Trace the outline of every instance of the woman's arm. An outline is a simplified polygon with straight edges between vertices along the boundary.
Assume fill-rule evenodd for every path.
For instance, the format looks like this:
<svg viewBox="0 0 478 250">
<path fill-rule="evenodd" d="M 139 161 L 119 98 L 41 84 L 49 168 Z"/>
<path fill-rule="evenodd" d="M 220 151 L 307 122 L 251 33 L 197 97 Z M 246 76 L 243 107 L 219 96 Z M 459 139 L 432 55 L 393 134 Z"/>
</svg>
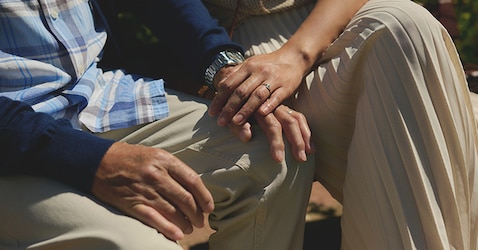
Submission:
<svg viewBox="0 0 478 250">
<path fill-rule="evenodd" d="M 232 123 L 237 125 L 245 123 L 250 116 L 256 111 L 263 115 L 273 112 L 278 105 L 293 94 L 306 74 L 315 62 L 317 62 L 328 47 L 341 32 L 353 16 L 367 0 L 346 0 L 342 1 L 330 0 L 319 0 L 309 15 L 296 32 L 279 50 L 271 53 L 251 57 L 242 64 L 233 68 L 225 69 L 230 71 L 223 79 L 215 79 L 216 88 L 219 94 L 214 98 L 209 110 L 210 115 L 218 116 L 218 124 L 222 126 Z M 270 84 L 270 92 L 265 88 L 262 84 Z"/>
<path fill-rule="evenodd" d="M 367 0 L 346 0 L 342 1 L 330 0 L 319 0 L 310 14 L 295 33 L 283 46 L 280 50 L 283 55 L 285 60 L 289 59 L 301 64 L 300 68 L 304 76 L 316 61 L 317 62 L 325 51 L 334 40 L 338 37 L 352 17 Z"/>
</svg>

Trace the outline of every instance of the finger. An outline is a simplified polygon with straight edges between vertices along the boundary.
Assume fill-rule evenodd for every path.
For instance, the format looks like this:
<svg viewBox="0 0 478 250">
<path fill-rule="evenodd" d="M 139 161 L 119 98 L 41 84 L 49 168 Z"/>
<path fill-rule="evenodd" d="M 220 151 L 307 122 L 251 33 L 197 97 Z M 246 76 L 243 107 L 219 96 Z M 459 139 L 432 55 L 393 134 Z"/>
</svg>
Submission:
<svg viewBox="0 0 478 250">
<path fill-rule="evenodd" d="M 264 82 L 255 89 L 247 100 L 237 113 L 233 116 L 232 121 L 234 124 L 239 125 L 244 124 L 247 120 L 257 109 L 262 104 L 266 101 L 274 90 L 270 84 Z"/>
<path fill-rule="evenodd" d="M 292 115 L 293 111 L 286 106 L 283 105 L 276 109 L 274 113 L 281 124 L 285 135 L 290 144 L 292 149 L 292 153 L 295 159 L 299 161 L 307 161 L 306 148 L 306 143 L 302 134 L 301 127 L 300 123 L 298 119 Z"/>
<path fill-rule="evenodd" d="M 234 114 L 238 111 L 238 110 L 241 104 L 242 106 L 242 101 L 237 94 L 232 94 L 222 109 L 218 117 L 217 122 L 219 126 L 224 126 L 230 123 Z M 238 90 L 234 91 L 237 92 L 237 91 Z"/>
<path fill-rule="evenodd" d="M 156 210 L 154 208 L 147 206 L 143 204 L 137 204 L 130 209 L 130 215 L 138 219 L 144 223 L 154 228 L 160 232 L 166 237 L 174 241 L 181 240 L 184 238 L 184 234 L 182 230 L 177 226 L 173 223 L 167 219 Z"/>
<path fill-rule="evenodd" d="M 248 73 L 243 70 L 238 70 L 242 68 L 242 64 L 238 64 L 240 65 L 227 66 L 220 70 L 219 70 L 214 79 L 216 83 L 216 88 L 217 92 L 210 105 L 209 106 L 208 112 L 210 116 L 218 116 L 226 103 L 235 89 L 248 77 Z"/>
<path fill-rule="evenodd" d="M 157 193 L 161 193 L 172 205 L 169 206 L 160 200 L 156 202 L 156 206 L 159 207 L 158 210 L 162 211 L 166 218 L 170 219 L 172 221 L 182 229 L 186 232 L 188 232 L 189 227 L 188 223 L 192 224 L 197 227 L 204 227 L 204 213 L 211 212 L 207 210 L 207 212 L 200 208 L 199 202 L 195 201 L 194 194 L 186 189 L 183 189 L 181 185 L 177 185 L 172 184 L 163 186 L 167 189 L 160 188 Z M 165 189 L 171 190 L 170 193 Z M 182 185 L 187 185 L 183 183 Z"/>
<path fill-rule="evenodd" d="M 204 184 L 199 175 L 176 157 L 177 163 L 169 170 L 171 177 L 179 183 L 180 188 L 173 192 L 174 198 L 181 210 L 195 226 L 202 227 L 204 221 L 203 214 L 212 212 L 214 205 L 213 199 L 211 194 Z"/>
<path fill-rule="evenodd" d="M 259 92 L 258 94 L 264 96 L 261 98 L 266 99 L 269 95 L 269 89 L 262 87 L 263 88 L 257 87 L 264 82 L 264 76 L 259 74 L 255 74 L 253 75 L 246 75 L 248 76 L 240 81 L 242 81 L 237 87 L 231 94 L 229 98 L 226 102 L 219 115 L 218 119 L 218 123 L 220 126 L 224 126 L 232 121 L 233 116 L 239 111 L 250 97 L 253 91 L 258 90 Z M 234 124 L 243 124 L 251 114 L 252 112 L 256 110 L 259 105 L 257 104 L 253 105 L 249 104 L 249 106 L 244 108 L 247 110 L 247 117 L 243 116 L 238 118 L 242 122 Z M 235 76 L 231 76 L 228 80 L 236 82 Z M 236 72 L 239 72 L 246 67 L 243 67 Z"/>
<path fill-rule="evenodd" d="M 267 115 L 275 110 L 287 97 L 283 93 L 282 87 L 272 92 L 271 96 L 260 106 L 258 110 L 260 114 L 264 116 Z"/>
<path fill-rule="evenodd" d="M 245 143 L 250 141 L 252 138 L 252 127 L 250 123 L 249 122 L 245 122 L 247 123 L 241 125 L 229 124 L 229 127 L 232 133 L 236 135 L 241 141 Z"/>
<path fill-rule="evenodd" d="M 217 92 L 215 96 L 211 102 L 208 109 L 208 113 L 209 115 L 214 117 L 219 115 L 224 105 L 225 105 L 233 90 L 230 88 L 223 87 L 223 88 L 217 90 Z"/>
<path fill-rule="evenodd" d="M 314 150 L 312 144 L 312 134 L 306 118 L 302 113 L 298 112 L 295 111 L 291 109 L 290 114 L 296 118 L 299 122 L 299 124 L 304 143 L 305 143 L 306 148 L 306 153 L 310 154 L 314 152 Z"/>
<path fill-rule="evenodd" d="M 161 154 L 162 150 L 158 149 L 151 153 L 158 152 L 158 156 L 153 156 L 159 159 L 158 162 L 153 162 L 149 168 L 142 168 L 142 175 L 143 182 L 132 184 L 131 187 L 135 192 L 145 197 L 149 203 L 145 204 L 152 206 L 164 215 L 168 219 L 186 231 L 189 229 L 189 222 L 198 227 L 202 227 L 204 223 L 204 213 L 208 213 L 212 211 L 213 207 L 213 202 L 212 197 L 209 192 L 204 186 L 198 174 L 177 158 L 169 154 Z"/>
<path fill-rule="evenodd" d="M 278 162 L 283 162 L 285 153 L 284 152 L 285 148 L 283 139 L 282 134 L 282 129 L 281 125 L 274 115 L 270 114 L 266 116 L 261 115 L 256 112 L 254 115 L 258 124 L 262 128 L 266 135 L 270 144 L 270 151 L 272 156 L 274 160 Z"/>
<path fill-rule="evenodd" d="M 173 196 L 164 191 L 164 188 L 160 188 L 158 184 L 150 183 L 147 179 L 145 183 L 134 183 L 130 185 L 130 190 L 134 193 L 136 197 L 132 203 L 135 204 L 143 204 L 152 208 L 153 208 L 165 218 L 169 221 L 173 223 L 185 233 L 192 233 L 192 226 L 191 222 L 183 212 L 179 205 L 180 203 L 173 198 L 167 198 Z M 178 193 L 186 191 L 179 186 L 174 185 L 175 181 L 167 181 L 163 178 L 161 182 L 163 186 L 172 187 L 168 190 L 173 190 Z M 194 203 L 192 208 L 194 211 L 196 206 Z M 172 182 L 173 184 L 163 185 Z"/>
</svg>

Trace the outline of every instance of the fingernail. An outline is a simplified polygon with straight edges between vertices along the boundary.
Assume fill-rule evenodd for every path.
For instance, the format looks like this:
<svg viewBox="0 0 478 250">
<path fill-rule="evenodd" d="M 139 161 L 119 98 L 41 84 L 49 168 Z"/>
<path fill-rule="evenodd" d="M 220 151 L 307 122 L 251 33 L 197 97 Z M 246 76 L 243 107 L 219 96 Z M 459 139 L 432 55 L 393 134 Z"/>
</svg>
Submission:
<svg viewBox="0 0 478 250">
<path fill-rule="evenodd" d="M 173 238 L 174 236 L 174 240 L 182 240 L 184 237 L 184 233 L 180 230 L 178 230 L 174 233 Z"/>
<path fill-rule="evenodd" d="M 233 123 L 236 124 L 241 124 L 244 118 L 245 117 L 241 114 L 239 114 L 233 117 Z"/>
<path fill-rule="evenodd" d="M 212 202 L 209 202 L 207 203 L 205 212 L 207 213 L 211 213 L 214 209 L 214 202 L 210 201 Z"/>
<path fill-rule="evenodd" d="M 305 162 L 306 160 L 307 162 L 307 156 L 304 150 L 301 150 L 299 153 L 299 157 L 301 160 Z"/>
<path fill-rule="evenodd" d="M 225 119 L 221 116 L 220 116 L 217 121 L 217 124 L 222 127 L 225 126 Z"/>
<path fill-rule="evenodd" d="M 284 151 L 280 150 L 279 150 L 275 152 L 275 157 L 278 162 L 282 162 L 283 161 L 285 156 Z"/>
</svg>

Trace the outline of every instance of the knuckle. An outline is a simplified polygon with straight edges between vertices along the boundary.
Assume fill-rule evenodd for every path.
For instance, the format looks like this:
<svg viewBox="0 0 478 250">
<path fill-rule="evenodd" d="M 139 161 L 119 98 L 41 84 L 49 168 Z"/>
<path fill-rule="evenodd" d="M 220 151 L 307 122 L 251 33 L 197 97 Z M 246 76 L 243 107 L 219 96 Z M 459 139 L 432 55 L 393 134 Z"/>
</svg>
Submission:
<svg viewBox="0 0 478 250">
<path fill-rule="evenodd" d="M 141 178 L 147 183 L 156 183 L 160 181 L 162 176 L 165 175 L 165 169 L 161 168 L 154 167 L 153 165 L 147 165 L 149 166 L 142 167 L 141 170 Z"/>
<path fill-rule="evenodd" d="M 201 177 L 197 174 L 194 172 L 190 174 L 187 179 L 192 186 L 196 186 L 200 184 L 202 181 Z"/>
<path fill-rule="evenodd" d="M 284 120 L 284 124 L 290 127 L 294 126 L 298 126 L 299 123 L 298 120 L 291 116 L 288 117 Z"/>
<path fill-rule="evenodd" d="M 268 98 L 269 96 L 269 92 L 266 88 L 262 87 L 264 88 L 260 88 L 255 91 L 254 94 L 259 100 L 264 100 Z"/>
<path fill-rule="evenodd" d="M 276 130 L 281 130 L 282 128 L 281 123 L 278 121 L 274 119 L 270 119 L 268 123 L 268 125 L 271 129 Z"/>
<path fill-rule="evenodd" d="M 221 79 L 218 83 L 217 81 L 216 86 L 219 90 L 220 89 L 225 91 L 229 91 L 231 88 L 228 83 L 227 78 L 223 78 L 225 79 Z"/>
<path fill-rule="evenodd" d="M 241 113 L 248 115 L 253 113 L 254 110 L 250 107 L 247 105 L 246 105 L 241 109 Z"/>
<path fill-rule="evenodd" d="M 177 211 L 176 207 L 171 204 L 165 204 L 165 206 L 164 204 L 160 210 L 162 214 L 163 212 L 166 215 L 170 216 L 176 214 L 178 210 Z"/>
<path fill-rule="evenodd" d="M 236 110 L 235 109 L 232 105 L 228 104 L 227 105 L 223 107 L 222 111 L 226 113 L 232 113 Z"/>
<path fill-rule="evenodd" d="M 246 90 L 240 87 L 238 87 L 234 92 L 235 95 L 239 97 L 240 100 L 243 100 L 247 98 L 248 96 L 248 94 Z"/>
<path fill-rule="evenodd" d="M 189 205 L 195 202 L 194 201 L 193 196 L 188 192 L 187 191 L 183 191 L 182 193 L 178 195 L 178 200 L 179 204 L 177 205 Z"/>
<path fill-rule="evenodd" d="M 254 59 L 255 58 L 249 58 L 242 63 L 242 67 L 247 68 L 245 69 L 255 68 L 257 64 Z"/>
<path fill-rule="evenodd" d="M 272 71 L 269 67 L 262 66 L 261 68 L 260 66 L 260 70 L 261 74 L 266 75 L 270 75 Z"/>
<path fill-rule="evenodd" d="M 306 121 L 306 119 L 305 115 L 299 112 L 295 112 L 298 117 L 299 120 L 302 121 Z"/>
<path fill-rule="evenodd" d="M 148 211 L 144 211 L 143 213 L 143 217 L 147 220 L 149 221 L 150 220 L 154 219 L 156 215 L 157 214 L 153 211 L 149 210 Z"/>
</svg>

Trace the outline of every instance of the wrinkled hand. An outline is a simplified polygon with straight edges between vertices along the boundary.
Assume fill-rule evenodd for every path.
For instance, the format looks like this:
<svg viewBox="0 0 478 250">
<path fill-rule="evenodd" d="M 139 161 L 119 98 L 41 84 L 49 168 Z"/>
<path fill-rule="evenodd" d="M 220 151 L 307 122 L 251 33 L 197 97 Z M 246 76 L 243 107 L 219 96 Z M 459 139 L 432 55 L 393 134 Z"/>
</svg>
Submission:
<svg viewBox="0 0 478 250">
<path fill-rule="evenodd" d="M 270 145 L 270 151 L 272 156 L 276 161 L 280 162 L 284 160 L 284 154 L 285 146 L 283 138 L 283 132 L 291 145 L 293 157 L 299 161 L 307 161 L 307 154 L 314 152 L 311 143 L 311 132 L 305 117 L 302 113 L 292 110 L 285 105 L 281 105 L 271 113 L 264 116 L 255 112 L 254 116 L 259 125 L 266 134 Z M 247 142 L 252 139 L 252 133 L 251 124 L 247 122 L 241 125 L 230 124 L 229 127 L 243 142 Z"/>
<path fill-rule="evenodd" d="M 198 174 L 177 158 L 164 150 L 138 145 L 117 142 L 112 145 L 103 158 L 97 171 L 92 188 L 92 193 L 100 199 L 161 232 L 171 240 L 179 240 L 183 238 L 185 233 L 192 233 L 192 226 L 200 227 L 204 226 L 204 213 L 209 213 L 214 209 L 213 200 L 211 195 L 204 185 Z"/>
<path fill-rule="evenodd" d="M 242 64 L 219 71 L 214 80 L 215 85 L 217 90 L 217 94 L 210 105 L 209 112 L 210 116 L 219 116 L 217 121 L 220 126 L 224 126 L 230 123 L 237 125 L 244 124 L 251 115 L 257 110 L 259 114 L 266 115 L 272 112 L 286 99 L 291 96 L 300 84 L 304 75 L 304 66 L 297 59 L 277 51 L 272 53 L 253 56 L 249 58 Z M 269 90 L 265 85 L 269 84 Z"/>
</svg>

